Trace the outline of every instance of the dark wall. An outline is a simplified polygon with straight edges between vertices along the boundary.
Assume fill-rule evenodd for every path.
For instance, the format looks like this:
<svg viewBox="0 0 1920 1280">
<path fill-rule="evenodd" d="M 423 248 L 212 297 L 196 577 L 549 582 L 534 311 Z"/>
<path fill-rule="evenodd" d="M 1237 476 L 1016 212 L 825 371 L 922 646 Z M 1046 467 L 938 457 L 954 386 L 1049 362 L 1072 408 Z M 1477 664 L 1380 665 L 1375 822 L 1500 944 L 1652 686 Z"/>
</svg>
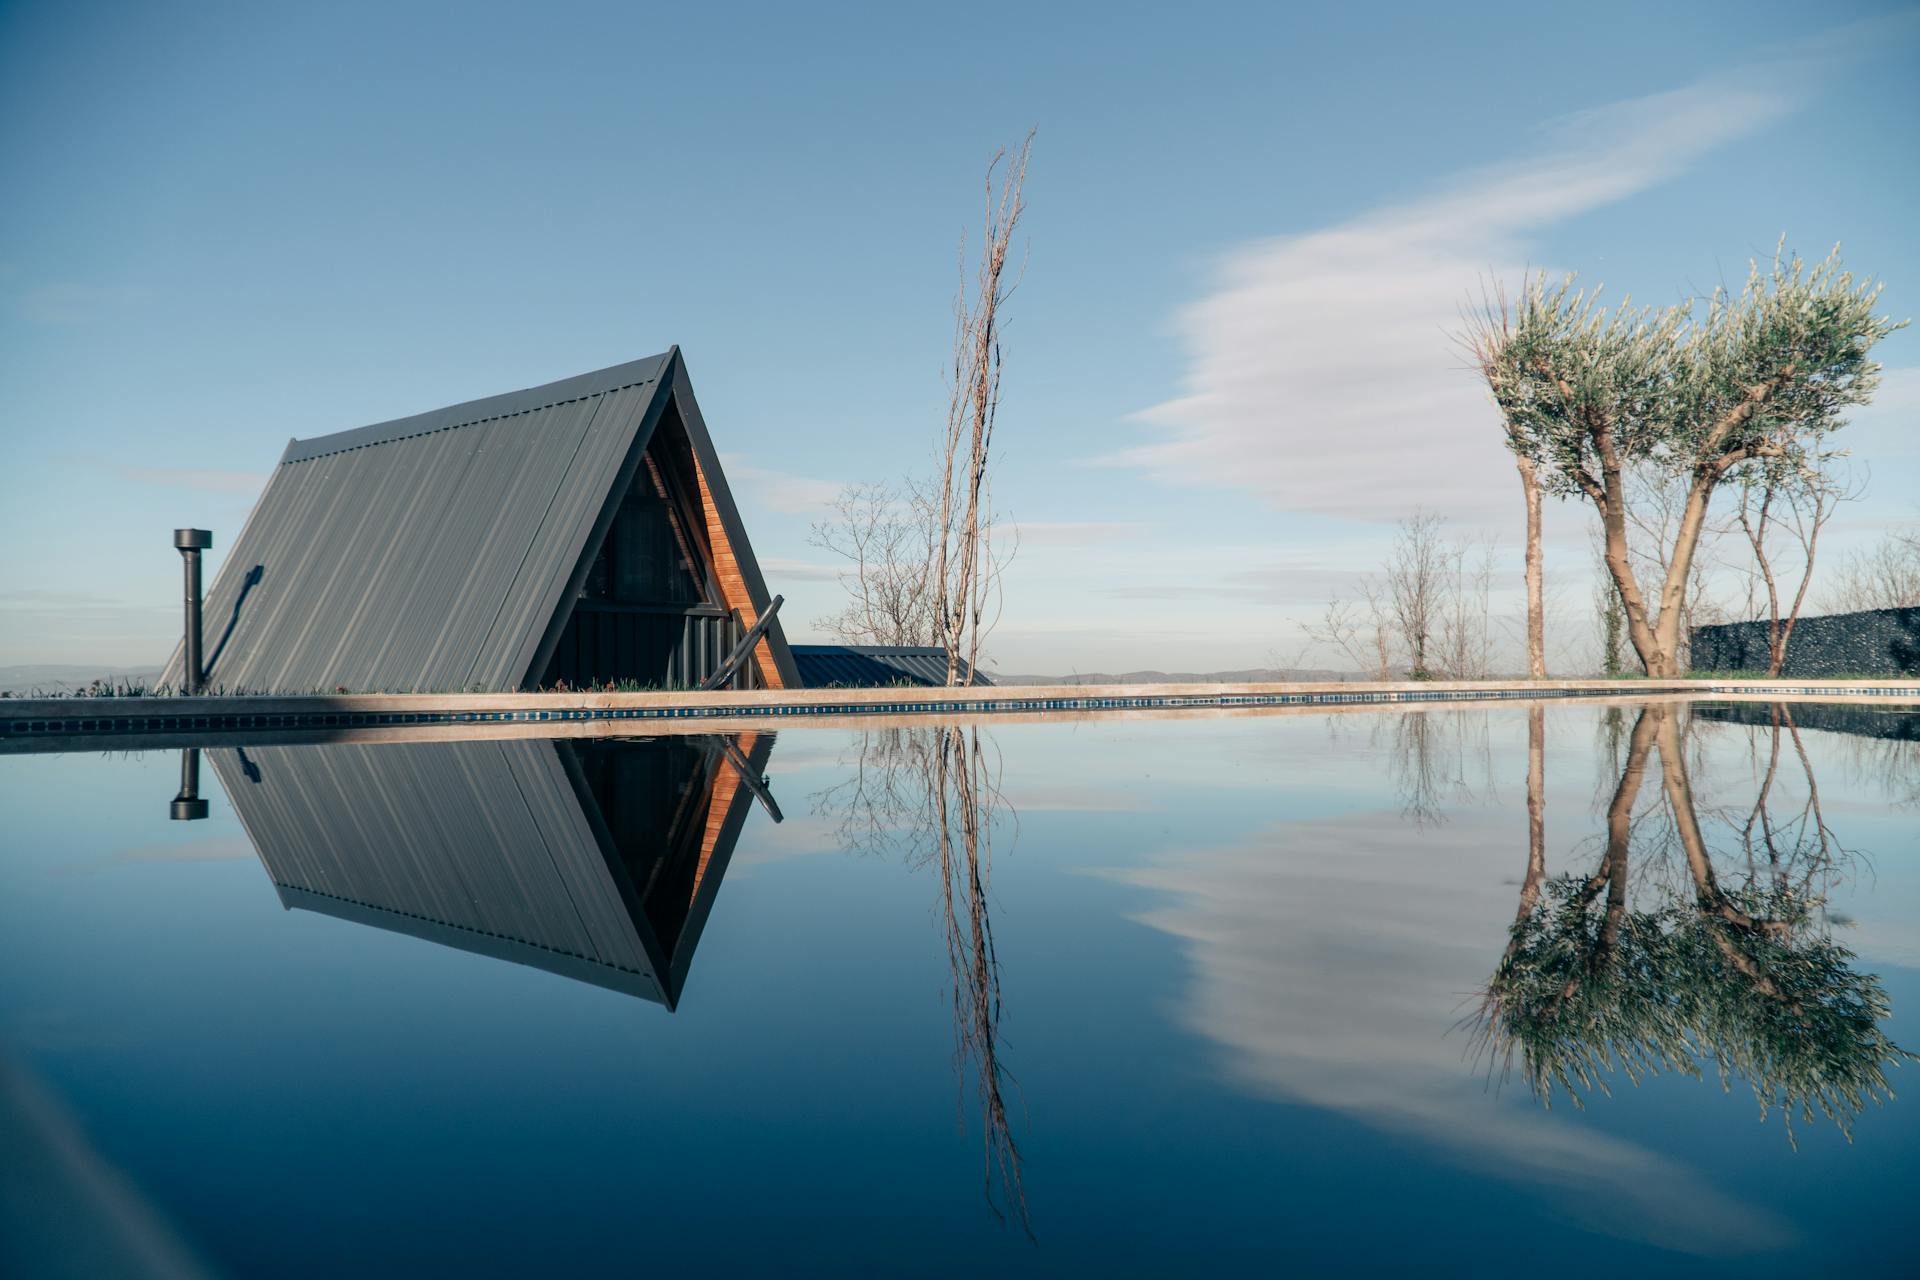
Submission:
<svg viewBox="0 0 1920 1280">
<path fill-rule="evenodd" d="M 1790 637 L 1782 677 L 1807 678 L 1851 674 L 1876 675 L 1920 675 L 1920 608 L 1902 608 L 1800 618 Z M 1764 671 L 1768 665 L 1768 623 L 1761 621 L 1695 628 L 1692 634 L 1692 668 L 1698 672 L 1745 670 Z"/>
<path fill-rule="evenodd" d="M 561 681 L 574 688 L 597 686 L 612 681 L 634 681 L 643 687 L 691 689 L 720 668 L 743 634 L 738 622 L 727 615 L 625 610 L 581 603 L 571 616 L 539 685 L 548 688 Z M 758 686 L 757 664 L 748 661 L 733 687 L 748 688 Z"/>
<path fill-rule="evenodd" d="M 1784 704 L 1748 702 L 1731 704 L 1695 704 L 1692 715 L 1699 719 L 1762 727 L 1789 722 L 1799 728 L 1904 742 L 1920 742 L 1920 714 L 1908 708 L 1869 706 L 1856 703 L 1812 703 Z"/>
</svg>

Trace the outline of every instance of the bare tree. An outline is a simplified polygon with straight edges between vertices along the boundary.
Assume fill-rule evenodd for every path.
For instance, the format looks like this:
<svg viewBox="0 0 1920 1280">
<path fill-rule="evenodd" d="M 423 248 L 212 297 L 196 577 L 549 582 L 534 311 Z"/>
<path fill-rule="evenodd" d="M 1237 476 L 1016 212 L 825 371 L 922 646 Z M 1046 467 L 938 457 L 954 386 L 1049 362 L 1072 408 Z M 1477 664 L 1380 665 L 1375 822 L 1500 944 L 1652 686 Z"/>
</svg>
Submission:
<svg viewBox="0 0 1920 1280">
<path fill-rule="evenodd" d="M 1019 281 L 1007 282 L 1005 271 L 1010 243 L 1024 208 L 1023 188 L 1033 137 L 1031 130 L 1017 149 L 996 151 L 987 169 L 982 254 L 970 292 L 964 277 L 955 306 L 952 389 L 938 485 L 935 599 L 938 631 L 948 654 L 948 685 L 961 683 L 961 659 L 965 660 L 965 683 L 972 683 L 990 603 L 997 600 L 998 576 L 991 570 L 993 519 L 989 482 L 990 450 L 1000 396 L 1002 361 L 1002 309 Z"/>
<path fill-rule="evenodd" d="M 1490 601 L 1495 562 L 1493 543 L 1445 538 L 1443 517 L 1419 510 L 1399 523 L 1394 541 L 1380 575 L 1365 575 L 1356 582 L 1357 600 L 1335 593 L 1317 619 L 1299 624 L 1310 641 L 1335 651 L 1377 680 L 1388 680 L 1401 663 L 1414 681 L 1439 678 L 1478 679 L 1492 674 L 1494 630 Z"/>
<path fill-rule="evenodd" d="M 1814 573 L 1820 533 L 1840 503 L 1858 496 L 1859 490 L 1848 477 L 1834 470 L 1834 455 L 1821 455 L 1798 467 L 1753 467 L 1739 477 L 1736 519 L 1751 549 L 1753 566 L 1749 579 L 1749 618 L 1758 610 L 1752 607 L 1755 579 L 1764 589 L 1768 626 L 1769 676 L 1779 676 Z M 1797 569 L 1798 579 L 1783 614 L 1781 542 L 1789 544 L 1787 565 Z"/>
<path fill-rule="evenodd" d="M 832 504 L 832 518 L 812 524 L 808 542 L 849 562 L 841 577 L 850 601 L 837 615 L 816 620 L 816 625 L 849 644 L 931 645 L 939 642 L 934 573 L 934 549 L 937 533 L 933 499 L 926 484 L 909 479 L 897 485 L 858 483 L 843 488 Z"/>
<path fill-rule="evenodd" d="M 1822 593 L 1822 608 L 1835 613 L 1920 606 L 1920 526 L 1887 532 L 1870 550 L 1852 552 L 1842 560 L 1839 571 Z"/>
<path fill-rule="evenodd" d="M 1446 582 L 1448 551 L 1441 538 L 1442 516 L 1418 510 L 1401 521 L 1387 565 L 1387 598 L 1409 666 L 1410 679 L 1424 680 L 1433 678 L 1428 652 L 1439 619 Z"/>
<path fill-rule="evenodd" d="M 1463 541 L 1447 547 L 1444 552 L 1445 580 L 1439 599 L 1438 665 L 1448 679 L 1486 679 L 1492 675 L 1493 620 L 1489 603 L 1495 568 L 1495 550 L 1491 541 Z"/>
<path fill-rule="evenodd" d="M 1379 580 L 1368 574 L 1358 585 L 1359 601 L 1345 600 L 1337 594 L 1331 596 L 1321 616 L 1316 620 L 1299 624 L 1309 641 L 1337 651 L 1359 670 L 1382 682 L 1392 679 L 1392 625 Z"/>
</svg>

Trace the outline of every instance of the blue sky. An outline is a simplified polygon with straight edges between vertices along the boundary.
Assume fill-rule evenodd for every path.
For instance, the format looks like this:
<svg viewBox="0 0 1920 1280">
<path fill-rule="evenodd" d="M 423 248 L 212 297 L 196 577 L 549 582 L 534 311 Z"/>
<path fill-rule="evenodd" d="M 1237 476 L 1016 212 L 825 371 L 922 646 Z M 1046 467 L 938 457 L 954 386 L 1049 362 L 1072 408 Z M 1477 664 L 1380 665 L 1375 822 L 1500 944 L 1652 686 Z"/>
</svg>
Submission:
<svg viewBox="0 0 1920 1280">
<path fill-rule="evenodd" d="M 0 567 L 0 662 L 158 663 L 178 629 L 174 525 L 203 524 L 228 542 L 286 442 L 569 375 L 681 344 L 771 582 L 800 624 L 835 607 L 838 588 L 806 529 L 837 486 L 923 468 L 941 420 L 957 241 L 977 223 L 981 169 L 994 148 L 1036 126 L 1024 281 L 1012 306 L 996 493 L 1023 533 L 993 654 L 1002 669 L 1226 668 L 1300 656 L 1299 619 L 1382 552 L 1395 517 L 1421 503 L 1517 552 L 1519 503 L 1488 409 L 1448 341 L 1447 327 L 1478 274 L 1544 265 L 1659 303 L 1738 279 L 1782 234 L 1812 257 L 1841 241 L 1849 264 L 1885 279 L 1891 314 L 1919 311 L 1920 8 L 1871 4 L 1349 6 L 739 7 L 119 6 L 0 4 L 0 435 L 8 481 L 0 529 L 15 553 Z M 1886 392 L 1847 432 L 1873 486 L 1832 531 L 1835 551 L 1920 514 L 1920 336 L 1908 329 L 1885 343 Z M 1570 601 L 1586 595 L 1584 513 L 1553 513 L 1549 570 Z"/>
</svg>

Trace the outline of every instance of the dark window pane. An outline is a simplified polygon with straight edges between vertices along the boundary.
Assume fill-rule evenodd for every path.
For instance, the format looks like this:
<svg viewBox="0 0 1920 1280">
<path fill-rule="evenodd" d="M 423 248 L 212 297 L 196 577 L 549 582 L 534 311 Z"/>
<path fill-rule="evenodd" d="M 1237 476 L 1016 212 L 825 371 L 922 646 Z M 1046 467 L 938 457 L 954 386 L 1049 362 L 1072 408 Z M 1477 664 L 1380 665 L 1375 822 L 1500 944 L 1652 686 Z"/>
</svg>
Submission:
<svg viewBox="0 0 1920 1280">
<path fill-rule="evenodd" d="M 609 537 L 611 552 L 611 598 L 621 603 L 699 604 L 701 594 L 693 567 L 685 562 L 665 504 L 652 492 L 635 491 L 622 506 Z"/>
</svg>

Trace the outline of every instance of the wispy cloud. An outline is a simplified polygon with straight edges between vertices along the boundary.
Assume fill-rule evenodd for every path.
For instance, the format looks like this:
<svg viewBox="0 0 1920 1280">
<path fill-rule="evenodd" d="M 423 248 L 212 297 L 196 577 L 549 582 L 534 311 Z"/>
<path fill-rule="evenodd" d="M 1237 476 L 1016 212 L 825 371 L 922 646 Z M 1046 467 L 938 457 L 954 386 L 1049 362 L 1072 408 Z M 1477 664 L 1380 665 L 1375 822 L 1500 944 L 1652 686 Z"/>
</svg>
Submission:
<svg viewBox="0 0 1920 1280">
<path fill-rule="evenodd" d="M 1135 539 L 1152 527 L 1142 522 L 1058 521 L 1015 521 L 1021 548 L 1097 546 Z"/>
<path fill-rule="evenodd" d="M 759 562 L 765 576 L 782 581 L 838 581 L 847 570 L 840 566 L 816 563 L 793 558 L 777 557 L 760 557 Z"/>
<path fill-rule="evenodd" d="M 258 493 L 266 484 L 268 476 L 252 472 L 212 469 L 145 467 L 116 464 L 113 470 L 123 478 L 140 483 L 169 488 L 221 493 Z"/>
<path fill-rule="evenodd" d="M 119 607 L 125 602 L 91 592 L 28 588 L 0 590 L 0 608 L 52 608 Z"/>
<path fill-rule="evenodd" d="M 18 314 L 31 323 L 46 326 L 68 326 L 86 324 L 109 312 L 119 309 L 138 296 L 136 289 L 120 286 L 104 286 L 72 281 L 61 281 L 45 284 L 29 290 L 14 300 Z"/>
<path fill-rule="evenodd" d="M 728 481 L 745 507 L 763 509 L 791 515 L 820 516 L 844 487 L 843 482 L 753 466 L 742 454 L 723 454 L 719 457 Z"/>
<path fill-rule="evenodd" d="M 1080 813 L 1152 812 L 1155 807 L 1150 800 L 1137 792 L 1121 788 L 1093 785 L 1063 784 L 1027 786 L 1016 780 L 1007 789 L 1005 800 L 1014 813 L 1041 813 L 1045 812 Z"/>
<path fill-rule="evenodd" d="M 1880 388 L 1870 404 L 1852 413 L 1849 427 L 1834 437 L 1836 443 L 1862 459 L 1884 461 L 1894 458 L 1920 455 L 1920 398 L 1920 366 L 1886 369 Z"/>
<path fill-rule="evenodd" d="M 1560 120 L 1546 131 L 1543 145 L 1527 158 L 1463 175 L 1427 197 L 1314 231 L 1248 244 L 1224 258 L 1210 293 L 1182 311 L 1176 327 L 1188 353 L 1184 394 L 1138 415 L 1162 436 L 1108 460 L 1153 470 L 1173 480 L 1250 489 L 1281 509 L 1376 518 L 1395 518 L 1421 502 L 1470 520 L 1509 506 L 1510 474 L 1482 392 L 1467 374 L 1450 339 L 1464 296 L 1486 275 L 1509 279 L 1525 270 L 1529 233 L 1633 195 L 1679 173 L 1709 151 L 1752 133 L 1790 109 L 1788 98 L 1717 81 L 1616 104 Z"/>
</svg>

